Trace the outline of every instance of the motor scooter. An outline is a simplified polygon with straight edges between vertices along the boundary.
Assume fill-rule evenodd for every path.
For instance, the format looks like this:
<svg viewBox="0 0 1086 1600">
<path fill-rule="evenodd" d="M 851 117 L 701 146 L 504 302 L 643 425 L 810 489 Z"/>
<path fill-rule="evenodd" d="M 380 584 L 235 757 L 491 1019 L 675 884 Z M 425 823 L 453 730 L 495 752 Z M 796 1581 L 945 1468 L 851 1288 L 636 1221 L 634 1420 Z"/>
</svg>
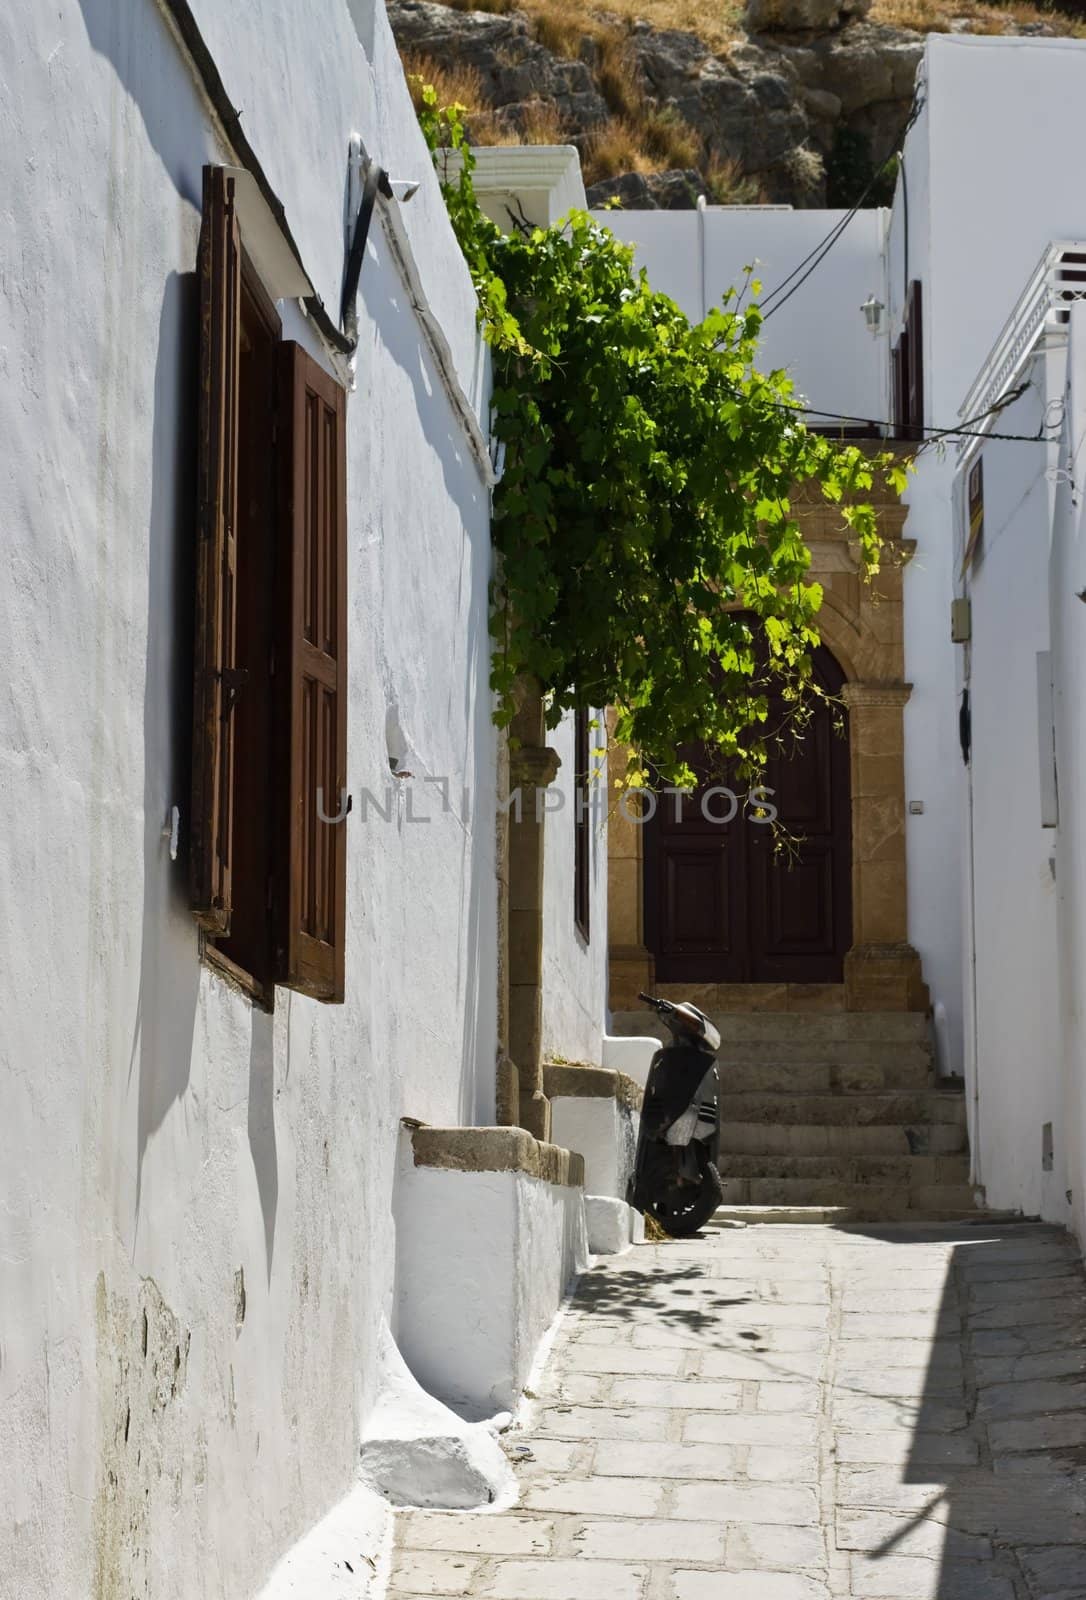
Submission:
<svg viewBox="0 0 1086 1600">
<path fill-rule="evenodd" d="M 630 1204 L 653 1217 L 671 1237 L 687 1237 L 697 1232 L 722 1204 L 723 1188 L 717 1168 L 719 1136 L 719 1082 L 716 1058 L 721 1042 L 719 1032 L 704 1013 L 689 1002 L 674 1003 L 642 993 L 638 997 L 652 1008 L 671 1034 L 671 1042 L 660 1047 L 653 1057 L 645 1087 L 633 1178 L 630 1187 Z"/>
</svg>

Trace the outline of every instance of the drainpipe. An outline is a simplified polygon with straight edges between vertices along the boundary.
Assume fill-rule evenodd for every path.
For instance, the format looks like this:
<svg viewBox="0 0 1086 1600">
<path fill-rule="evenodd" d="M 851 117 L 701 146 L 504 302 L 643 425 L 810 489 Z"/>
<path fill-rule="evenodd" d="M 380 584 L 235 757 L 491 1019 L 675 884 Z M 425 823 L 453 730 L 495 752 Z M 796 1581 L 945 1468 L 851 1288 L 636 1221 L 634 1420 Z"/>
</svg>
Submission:
<svg viewBox="0 0 1086 1600">
<path fill-rule="evenodd" d="M 972 762 L 972 739 L 970 734 L 968 756 L 965 765 L 967 807 L 966 824 L 966 859 L 968 874 L 967 925 L 967 1002 L 969 1013 L 969 1040 L 968 1069 L 971 1076 L 969 1129 L 970 1137 L 970 1182 L 976 1186 L 982 1183 L 980 1124 L 980 1098 L 976 926 L 976 871 L 974 829 L 974 788 Z M 967 639 L 963 645 L 962 705 L 966 705 L 965 695 L 971 703 L 971 642 Z M 969 598 L 968 575 L 962 579 L 962 593 L 965 600 Z"/>
<path fill-rule="evenodd" d="M 702 321 L 706 318 L 708 310 L 707 299 L 706 243 L 705 236 L 705 214 L 708 205 L 705 194 L 700 194 L 697 199 L 696 206 L 698 234 L 699 293 Z"/>
</svg>

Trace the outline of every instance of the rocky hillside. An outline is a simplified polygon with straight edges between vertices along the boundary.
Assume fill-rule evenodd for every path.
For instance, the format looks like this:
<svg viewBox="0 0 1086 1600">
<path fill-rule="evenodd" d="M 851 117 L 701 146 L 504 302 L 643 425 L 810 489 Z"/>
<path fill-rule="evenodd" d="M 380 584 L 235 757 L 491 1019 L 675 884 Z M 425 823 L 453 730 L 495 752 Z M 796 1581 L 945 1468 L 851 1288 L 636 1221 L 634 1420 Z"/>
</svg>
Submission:
<svg viewBox="0 0 1086 1600">
<path fill-rule="evenodd" d="M 835 0 L 751 0 L 729 25 L 715 12 L 700 21 L 698 0 L 681 11 L 696 27 L 658 27 L 632 13 L 593 12 L 568 0 L 485 0 L 486 10 L 464 1 L 388 0 L 388 13 L 408 71 L 435 83 L 441 96 L 467 105 L 471 135 L 478 143 L 571 142 L 579 146 L 592 202 L 617 194 L 627 207 L 691 207 L 700 192 L 719 202 L 785 202 L 800 206 L 851 205 L 881 170 L 867 203 L 883 201 L 892 188 L 893 171 L 883 166 L 899 142 L 908 115 L 925 32 L 879 19 L 887 0 Z M 1020 4 L 999 7 L 976 0 L 950 0 L 954 14 L 931 10 L 890 12 L 944 30 L 1037 34 L 1084 33 L 1086 26 L 1067 15 Z"/>
</svg>

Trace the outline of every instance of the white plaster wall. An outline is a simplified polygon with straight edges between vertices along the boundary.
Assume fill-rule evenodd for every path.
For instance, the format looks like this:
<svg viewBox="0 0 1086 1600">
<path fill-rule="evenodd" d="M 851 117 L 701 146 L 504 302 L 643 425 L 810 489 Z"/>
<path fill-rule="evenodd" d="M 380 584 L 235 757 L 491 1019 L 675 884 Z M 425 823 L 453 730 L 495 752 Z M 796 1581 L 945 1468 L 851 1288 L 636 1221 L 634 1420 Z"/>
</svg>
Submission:
<svg viewBox="0 0 1086 1600">
<path fill-rule="evenodd" d="M 887 379 L 887 343 L 868 333 L 860 306 L 871 295 L 887 303 L 884 252 L 887 211 L 872 209 L 857 213 L 828 256 L 763 325 L 759 359 L 762 369 L 784 368 L 812 407 L 874 418 L 882 417 Z M 612 212 L 603 219 L 617 236 L 636 246 L 636 265 L 646 267 L 652 287 L 672 296 L 692 320 L 700 321 L 730 287 L 742 288 L 748 266 L 761 283 L 763 298 L 784 281 L 844 216 L 843 212 L 711 206 L 694 212 Z"/>
<path fill-rule="evenodd" d="M 541 1341 L 574 1277 L 587 1263 L 583 1191 L 514 1172 L 465 1172 L 414 1166 L 406 1139 L 396 1203 L 399 1266 L 394 1329 L 402 1354 L 423 1387 L 472 1421 L 515 1406 Z"/>
<path fill-rule="evenodd" d="M 930 362 L 929 409 L 937 425 L 949 425 L 1032 270 L 1051 239 L 1075 236 L 1083 218 L 1079 155 L 1086 133 L 1086 40 L 931 34 L 927 40 L 925 62 L 929 160 L 919 163 L 914 193 L 912 152 L 921 124 L 909 139 L 910 223 L 922 252 L 923 211 L 929 212 L 931 262 L 925 283 L 928 328 L 936 358 Z"/>
<path fill-rule="evenodd" d="M 637 1113 L 611 1097 L 561 1096 L 551 1100 L 552 1140 L 558 1145 L 578 1152 L 585 1158 L 585 1194 L 625 1199 L 635 1157 L 638 1120 Z"/>
<path fill-rule="evenodd" d="M 1046 447 L 992 442 L 983 449 L 985 520 L 982 557 L 963 586 L 972 601 L 972 641 L 967 651 L 972 713 L 972 842 L 976 1008 L 976 1103 L 973 1138 L 975 1171 L 992 1206 L 1065 1222 L 1067 1178 L 1057 942 L 1056 833 L 1042 827 L 1036 653 L 1049 650 L 1049 547 L 1051 527 Z M 1043 372 L 1037 389 L 1005 413 L 1008 433 L 1035 433 L 1046 408 Z M 1051 1172 L 1042 1169 L 1042 1125 L 1052 1123 L 1055 1153 Z"/>
<path fill-rule="evenodd" d="M 929 35 L 922 75 L 926 104 L 905 145 L 909 255 L 905 259 L 906 203 L 900 179 L 891 222 L 889 275 L 892 337 L 897 338 L 906 280 L 918 277 L 923 282 L 926 418 L 929 428 L 951 427 L 958 419 L 958 408 L 1046 244 L 1081 222 L 1077 154 L 1086 135 L 1086 49 L 1081 41 Z M 930 448 L 921 458 L 906 497 L 910 512 L 904 533 L 918 544 L 905 576 L 905 671 L 914 688 L 905 713 L 907 798 L 924 804 L 924 813 L 907 817 L 909 937 L 920 953 L 933 1001 L 946 1009 L 948 1047 L 943 1070 L 961 1071 L 965 1061 L 962 958 L 966 800 L 956 729 L 960 666 L 949 638 L 949 603 L 955 586 L 951 555 L 954 460 Z"/>
<path fill-rule="evenodd" d="M 488 498 L 376 224 L 362 275 L 357 388 L 349 400 L 350 778 L 355 794 L 388 780 L 386 723 L 403 728 L 417 774 L 447 775 L 473 792 L 471 813 L 438 813 L 428 825 L 350 821 L 347 1004 L 333 1009 L 281 991 L 269 1018 L 199 964 L 182 860 L 172 866 L 159 830 L 175 802 L 187 829 L 195 319 L 192 297 L 202 163 L 229 157 L 162 13 L 148 0 L 62 0 L 0 13 L 0 188 L 9 225 L 0 230 L 0 433 L 6 443 L 0 493 L 8 576 L 0 591 L 6 689 L 0 700 L 0 902 L 8 912 L 0 995 L 1 1207 L 0 1572 L 19 1599 L 146 1592 L 162 1600 L 251 1595 L 284 1549 L 348 1489 L 373 1388 L 377 1322 L 392 1301 L 395 1261 L 390 1201 L 400 1114 L 449 1123 L 491 1117 L 495 1042 L 494 749 L 487 694 Z M 359 16 L 366 54 L 344 0 L 197 1 L 195 9 L 328 307 L 338 308 L 348 138 L 354 129 L 393 172 L 426 179 L 405 218 L 465 381 L 482 372 L 470 285 L 437 200 L 382 11 Z M 284 332 L 318 348 L 297 310 L 286 306 Z"/>
<path fill-rule="evenodd" d="M 606 1035 L 603 1040 L 602 1065 L 625 1073 L 641 1087 L 645 1087 L 654 1054 L 659 1047 L 659 1042 L 655 1037 L 645 1038 L 629 1036 L 616 1036 Z"/>
<path fill-rule="evenodd" d="M 1086 504 L 1081 487 L 1086 461 L 1086 305 L 1072 306 L 1068 393 L 1059 460 L 1065 471 L 1055 489 L 1050 590 L 1057 762 L 1060 806 L 1057 859 L 1060 1007 L 1063 1026 L 1064 1108 L 1062 1143 L 1066 1150 L 1073 1225 L 1081 1242 L 1086 1242 L 1086 1024 L 1084 1018 L 1082 973 L 1086 970 L 1086 699 L 1086 631 L 1080 594 L 1086 587 Z M 1074 472 L 1074 490 L 1065 473 Z"/>
<path fill-rule="evenodd" d="M 605 758 L 591 757 L 600 774 L 590 790 L 590 908 L 588 941 L 583 937 L 574 920 L 574 755 L 575 749 L 574 716 L 570 712 L 547 737 L 562 763 L 556 778 L 546 792 L 547 815 L 545 826 L 542 1021 L 542 1046 L 545 1059 L 560 1058 L 600 1065 L 607 992 L 607 843 Z M 606 743 L 602 713 L 593 713 L 599 727 L 589 729 L 590 750 Z"/>
</svg>

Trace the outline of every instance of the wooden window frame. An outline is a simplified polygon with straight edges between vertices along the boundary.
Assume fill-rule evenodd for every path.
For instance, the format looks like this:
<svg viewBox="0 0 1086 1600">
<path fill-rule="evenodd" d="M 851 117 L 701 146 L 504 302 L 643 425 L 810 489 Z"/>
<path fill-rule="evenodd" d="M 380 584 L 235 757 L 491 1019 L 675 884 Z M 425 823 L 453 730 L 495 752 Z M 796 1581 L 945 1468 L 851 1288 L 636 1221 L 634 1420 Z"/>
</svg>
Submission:
<svg viewBox="0 0 1086 1600">
<path fill-rule="evenodd" d="M 325 816 L 337 816 L 347 780 L 347 626 L 346 391 L 302 346 L 283 341 L 279 314 L 242 246 L 232 176 L 221 167 L 205 167 L 199 274 L 201 286 L 200 492 L 197 546 L 190 883 L 192 911 L 200 927 L 200 956 L 256 1003 L 272 1011 L 277 983 L 328 1002 L 342 1002 L 345 993 L 346 821 L 323 821 L 316 790 L 324 772 Z M 311 648 L 302 627 L 305 539 L 319 554 L 321 635 Z M 299 686 L 320 679 L 310 722 L 303 725 Z M 236 847 L 237 829 L 262 799 L 256 829 Z M 307 436 L 306 399 L 315 397 L 320 419 Z M 239 724 L 248 761 L 240 774 L 234 757 Z M 309 850 L 310 878 L 301 871 L 303 842 Z M 239 594 L 238 572 L 248 579 L 245 594 Z M 239 723 L 236 706 L 252 707 Z M 256 351 L 247 369 L 242 355 Z"/>
<path fill-rule="evenodd" d="M 230 944 L 230 935 L 202 929 L 201 955 L 263 1009 L 273 1012 L 275 983 L 273 940 L 269 929 L 261 961 L 239 960 L 239 952 L 222 946 Z M 265 343 L 270 374 L 275 372 L 275 351 L 282 342 L 282 321 L 243 245 L 241 249 L 242 334 L 250 320 Z M 254 884 L 242 880 L 236 847 L 232 851 L 234 906 L 240 909 L 243 896 L 250 896 L 246 909 L 251 915 L 274 879 L 276 867 L 274 818 L 269 817 L 264 827 L 263 865 Z M 242 629 L 240 619 L 242 606 L 253 603 L 253 597 L 246 594 L 242 580 L 249 560 L 245 511 L 238 505 L 238 583 L 235 596 L 237 642 L 240 649 Z M 247 696 L 261 688 L 270 698 L 271 684 L 246 683 L 239 688 L 235 718 L 244 715 Z M 278 536 L 278 485 L 273 476 L 268 531 L 273 542 Z M 235 803 L 243 782 L 260 784 L 253 774 L 235 775 L 233 785 Z M 245 452 L 239 424 L 238 466 L 240 499 Z M 267 764 L 266 783 L 272 781 L 271 745 L 262 750 Z M 276 559 L 273 549 L 265 565 L 266 576 L 274 572 Z M 274 603 L 274 595 L 265 596 L 269 607 Z M 277 425 L 272 403 L 272 431 Z M 235 744 L 242 740 L 235 729 Z M 274 449 L 274 437 L 269 440 L 269 447 Z"/>
<path fill-rule="evenodd" d="M 279 635 L 285 649 L 278 694 L 277 722 L 283 739 L 290 740 L 277 765 L 285 780 L 278 832 L 280 857 L 288 866 L 275 907 L 276 981 L 317 998 L 339 1003 L 345 997 L 346 821 L 322 821 L 318 804 L 318 779 L 322 756 L 334 766 L 330 783 L 321 786 L 324 816 L 338 815 L 347 797 L 347 575 L 345 390 L 296 343 L 280 345 L 282 528 L 279 591 L 283 612 Z M 334 731 L 325 718 L 307 713 L 307 689 L 318 706 L 334 700 Z M 323 625 L 329 639 L 311 638 L 310 631 Z M 321 510 L 335 526 L 319 528 Z M 313 412 L 319 417 L 318 438 L 310 426 Z M 312 490 L 308 496 L 298 491 L 301 484 Z"/>
<path fill-rule="evenodd" d="M 590 784 L 591 762 L 590 713 L 587 708 L 576 708 L 574 717 L 574 924 L 587 945 L 591 936 L 591 882 L 592 872 Z"/>
<path fill-rule="evenodd" d="M 922 441 L 925 427 L 923 309 L 923 294 L 921 281 L 913 279 L 908 285 L 902 330 L 897 343 L 891 350 L 891 373 L 893 418 L 896 438 Z"/>
</svg>

